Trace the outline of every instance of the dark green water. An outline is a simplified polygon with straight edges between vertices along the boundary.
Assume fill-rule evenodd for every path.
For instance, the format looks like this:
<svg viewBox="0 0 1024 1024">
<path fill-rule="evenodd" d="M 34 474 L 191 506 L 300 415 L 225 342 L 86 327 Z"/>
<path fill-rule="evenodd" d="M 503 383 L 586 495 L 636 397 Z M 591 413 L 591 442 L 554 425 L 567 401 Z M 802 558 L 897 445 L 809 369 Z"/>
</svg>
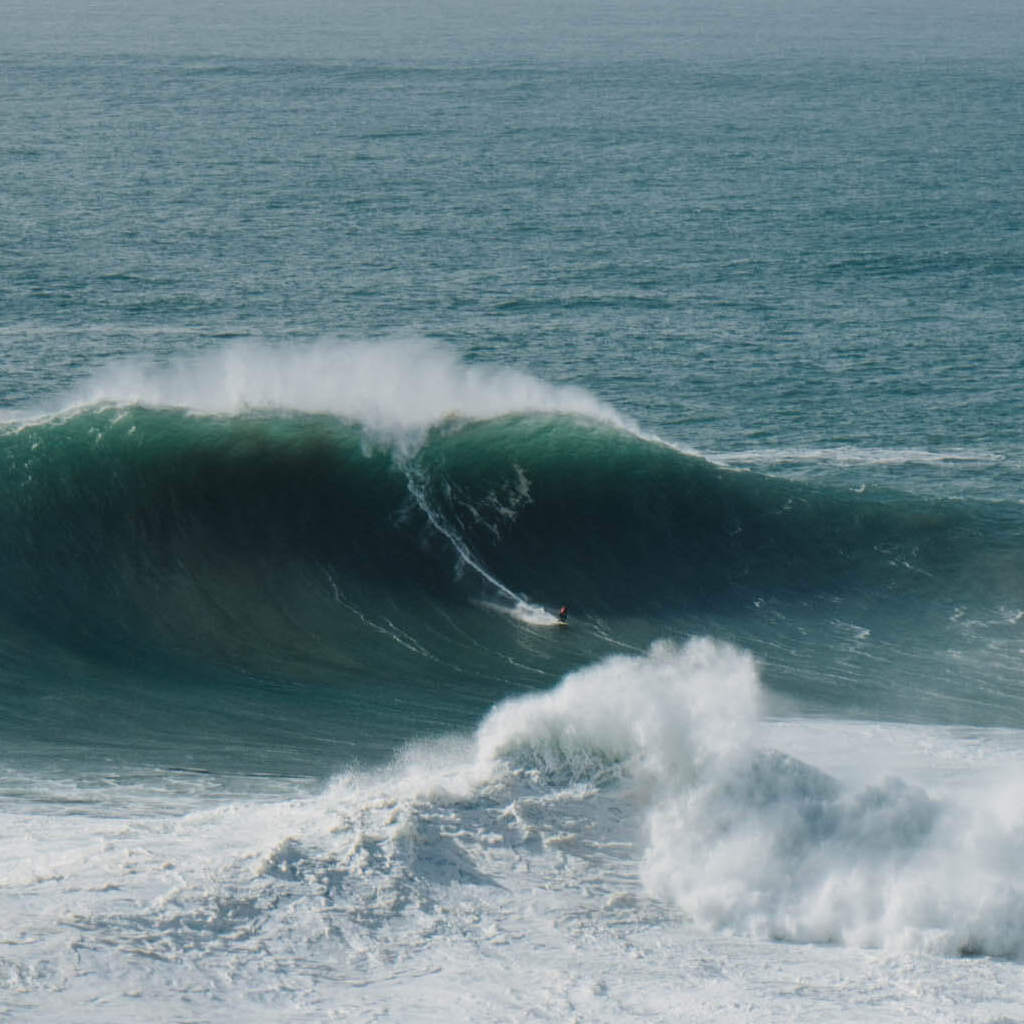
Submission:
<svg viewBox="0 0 1024 1024">
<path fill-rule="evenodd" d="M 408 736 L 469 726 L 502 695 L 553 684 L 565 671 L 612 652 L 699 633 L 735 640 L 761 657 L 772 692 L 808 710 L 942 722 L 1020 724 L 1021 568 L 1020 310 L 1024 307 L 1020 14 L 994 3 L 984 18 L 941 4 L 881 12 L 819 7 L 644 6 L 475 12 L 458 5 L 338 13 L 317 4 L 295 19 L 267 3 L 239 18 L 143 5 L 127 20 L 112 7 L 40 21 L 23 5 L 11 12 L 0 80 L 0 327 L 2 434 L 0 669 L 10 739 L 154 751 L 159 760 L 252 757 L 267 766 L 382 756 Z M 574 628 L 558 636 L 509 612 L 519 599 L 540 609 L 571 602 Z"/>
</svg>

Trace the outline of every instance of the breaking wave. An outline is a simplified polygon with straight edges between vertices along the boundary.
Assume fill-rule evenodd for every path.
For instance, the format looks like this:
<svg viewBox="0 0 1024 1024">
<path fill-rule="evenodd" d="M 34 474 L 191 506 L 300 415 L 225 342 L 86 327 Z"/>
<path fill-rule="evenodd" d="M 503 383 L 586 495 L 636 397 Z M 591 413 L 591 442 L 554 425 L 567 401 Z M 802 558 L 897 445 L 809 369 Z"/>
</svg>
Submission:
<svg viewBox="0 0 1024 1024">
<path fill-rule="evenodd" d="M 773 688 L 851 710 L 882 698 L 897 715 L 921 708 L 920 687 L 938 691 L 926 714 L 969 719 L 976 704 L 1011 722 L 1021 715 L 1008 649 L 998 673 L 959 655 L 936 668 L 935 651 L 1004 640 L 1024 605 L 1024 526 L 1018 506 L 927 500 L 889 492 L 853 493 L 726 469 L 647 435 L 582 390 L 545 384 L 516 371 L 459 362 L 448 349 L 428 343 L 392 342 L 374 346 L 326 343 L 280 352 L 254 347 L 232 349 L 164 370 L 130 365 L 86 385 L 60 412 L 13 419 L 0 432 L 2 568 L 7 585 L 0 596 L 0 648 L 6 656 L 7 694 L 33 693 L 45 679 L 127 676 L 245 687 L 247 680 L 351 690 L 382 706 L 413 701 L 416 721 L 430 729 L 476 717 L 502 696 L 551 684 L 571 669 L 618 650 L 642 650 L 657 636 L 712 631 L 766 657 Z M 897 692 L 873 669 L 895 655 L 887 634 L 916 638 L 920 672 Z M 551 635 L 552 610 L 568 601 L 573 628 Z M 794 652 L 780 672 L 772 653 L 783 646 Z"/>
</svg>

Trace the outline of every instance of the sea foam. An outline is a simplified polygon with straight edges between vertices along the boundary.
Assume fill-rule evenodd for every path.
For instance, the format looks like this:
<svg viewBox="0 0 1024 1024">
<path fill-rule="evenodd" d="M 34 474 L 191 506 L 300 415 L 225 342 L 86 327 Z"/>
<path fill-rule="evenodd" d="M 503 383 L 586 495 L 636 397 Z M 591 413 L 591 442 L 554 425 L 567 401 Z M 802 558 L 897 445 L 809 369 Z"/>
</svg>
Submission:
<svg viewBox="0 0 1024 1024">
<path fill-rule="evenodd" d="M 235 415 L 255 408 L 331 414 L 356 422 L 389 439 L 417 439 L 428 428 L 450 418 L 485 419 L 518 412 L 566 413 L 589 417 L 627 429 L 634 429 L 627 419 L 580 387 L 549 384 L 527 373 L 509 367 L 464 361 L 452 347 L 425 338 L 392 338 L 370 341 L 324 339 L 287 346 L 243 341 L 164 365 L 137 359 L 107 366 L 62 399 L 63 407 L 110 403 L 183 408 L 210 415 Z"/>
<path fill-rule="evenodd" d="M 768 746 L 759 714 L 763 699 L 753 658 L 731 646 L 699 638 L 684 645 L 657 643 L 643 656 L 614 657 L 568 676 L 553 692 L 506 702 L 493 711 L 477 732 L 478 758 L 549 776 L 593 777 L 614 765 L 645 806 L 642 877 L 650 895 L 670 901 L 706 929 L 759 938 L 944 954 L 1024 955 L 1024 897 L 1016 880 L 1024 849 L 1024 820 L 1019 783 L 1008 782 L 963 800 L 947 793 L 938 799 L 917 784 L 892 776 L 847 786 L 811 764 Z M 871 750 L 862 752 L 862 775 L 871 777 Z"/>
<path fill-rule="evenodd" d="M 207 1019 L 298 1020 L 324 1019 L 331 1011 L 364 1015 L 398 1001 L 407 1020 L 435 1020 L 458 991 L 474 992 L 473 1019 L 573 1019 L 585 1007 L 587 1020 L 726 1018 L 767 991 L 788 999 L 813 976 L 823 992 L 838 987 L 872 1004 L 904 1000 L 908 983 L 922 989 L 922 1020 L 945 1020 L 950 1004 L 1019 1007 L 1019 964 L 941 966 L 922 958 L 875 958 L 806 949 L 767 957 L 758 939 L 938 953 L 1022 957 L 1022 909 L 1017 879 L 1024 834 L 1020 785 L 965 786 L 950 777 L 938 797 L 899 777 L 849 782 L 875 766 L 864 723 L 767 721 L 756 664 L 749 654 L 727 644 L 700 638 L 685 644 L 658 642 L 642 655 L 613 657 L 567 676 L 556 689 L 503 702 L 472 733 L 412 746 L 389 767 L 349 771 L 318 791 L 246 800 L 244 790 L 212 800 L 205 777 L 172 773 L 176 814 L 154 802 L 154 784 L 112 787 L 106 776 L 55 794 L 13 781 L 29 805 L 3 808 L 8 833 L 21 837 L 0 860 L 0 897 L 8 988 L 41 1019 L 60 1019 L 71 1003 L 100 1005 L 91 1021 L 136 1020 L 135 992 L 171 1007 L 185 991 Z M 930 728 L 923 739 L 948 755 L 977 753 L 982 777 L 1019 759 L 1019 739 L 1002 735 L 996 758 L 983 735 L 954 740 Z M 837 738 L 847 745 L 844 781 L 766 742 L 773 738 L 809 752 Z M 825 1020 L 818 1000 L 793 1019 Z M 891 741 L 910 733 L 872 722 Z M 527 995 L 509 997 L 510 975 Z"/>
</svg>

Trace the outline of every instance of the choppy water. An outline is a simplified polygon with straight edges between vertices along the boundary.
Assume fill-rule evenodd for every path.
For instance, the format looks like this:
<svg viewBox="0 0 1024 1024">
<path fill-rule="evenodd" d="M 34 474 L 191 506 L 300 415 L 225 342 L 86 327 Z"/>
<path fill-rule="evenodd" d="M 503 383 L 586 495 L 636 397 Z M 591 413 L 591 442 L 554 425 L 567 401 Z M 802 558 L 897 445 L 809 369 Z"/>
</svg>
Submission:
<svg viewBox="0 0 1024 1024">
<path fill-rule="evenodd" d="M 0 703 L 0 1007 L 14 1020 L 436 1019 L 457 1009 L 472 1019 L 1023 1020 L 1020 772 L 1024 643 L 1024 449 L 1019 426 L 1024 260 L 1019 179 L 1024 61 L 1021 12 L 994 0 L 983 9 L 724 6 L 478 9 L 413 5 L 403 12 L 278 8 L 62 8 L 53 19 L 16 5 L 0 47 Z"/>
</svg>

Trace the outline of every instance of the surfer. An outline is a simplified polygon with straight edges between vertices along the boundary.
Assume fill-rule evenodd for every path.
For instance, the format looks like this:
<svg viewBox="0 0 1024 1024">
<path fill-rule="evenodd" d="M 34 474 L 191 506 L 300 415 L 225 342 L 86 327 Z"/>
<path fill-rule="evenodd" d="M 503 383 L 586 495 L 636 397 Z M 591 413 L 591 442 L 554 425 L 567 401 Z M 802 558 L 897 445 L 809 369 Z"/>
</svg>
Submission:
<svg viewBox="0 0 1024 1024">
<path fill-rule="evenodd" d="M 558 621 L 562 623 L 566 623 L 568 614 L 567 605 L 563 604 L 558 614 Z"/>
</svg>

